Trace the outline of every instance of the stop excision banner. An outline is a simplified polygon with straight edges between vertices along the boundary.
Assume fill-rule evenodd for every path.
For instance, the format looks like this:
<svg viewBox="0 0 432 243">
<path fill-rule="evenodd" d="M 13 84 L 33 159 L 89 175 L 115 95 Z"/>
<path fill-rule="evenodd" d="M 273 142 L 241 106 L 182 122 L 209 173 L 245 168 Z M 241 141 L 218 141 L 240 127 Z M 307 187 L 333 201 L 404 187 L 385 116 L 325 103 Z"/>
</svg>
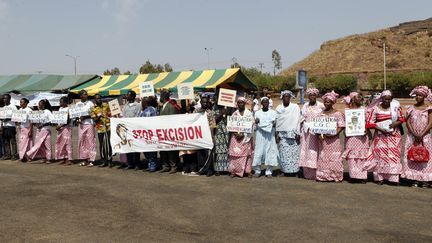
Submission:
<svg viewBox="0 0 432 243">
<path fill-rule="evenodd" d="M 172 115 L 151 117 L 127 118 L 111 118 L 111 145 L 115 153 L 144 152 L 162 151 L 185 150 L 213 149 L 213 142 L 206 113 L 197 113 L 195 114 Z"/>
</svg>

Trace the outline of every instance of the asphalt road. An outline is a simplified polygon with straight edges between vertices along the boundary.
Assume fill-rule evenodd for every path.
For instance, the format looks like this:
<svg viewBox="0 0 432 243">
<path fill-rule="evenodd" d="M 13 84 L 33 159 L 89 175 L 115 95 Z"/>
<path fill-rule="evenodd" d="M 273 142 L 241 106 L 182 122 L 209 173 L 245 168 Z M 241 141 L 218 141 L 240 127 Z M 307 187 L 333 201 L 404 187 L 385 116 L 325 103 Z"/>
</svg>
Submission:
<svg viewBox="0 0 432 243">
<path fill-rule="evenodd" d="M 229 242 L 291 242 L 295 241 L 316 242 L 432 242 L 432 189 L 413 188 L 402 186 L 379 186 L 374 184 L 322 183 L 287 177 L 242 179 L 225 176 L 215 177 L 188 177 L 177 174 L 173 175 L 120 170 L 105 168 L 33 164 L 8 161 L 0 161 L 0 242 Z"/>
</svg>

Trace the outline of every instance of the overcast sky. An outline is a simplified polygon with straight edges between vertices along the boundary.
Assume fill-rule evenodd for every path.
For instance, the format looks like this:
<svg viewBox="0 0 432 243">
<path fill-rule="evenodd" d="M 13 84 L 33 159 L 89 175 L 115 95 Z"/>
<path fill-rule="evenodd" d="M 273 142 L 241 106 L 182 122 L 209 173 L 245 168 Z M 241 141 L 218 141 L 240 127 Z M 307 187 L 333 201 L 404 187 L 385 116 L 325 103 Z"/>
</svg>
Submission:
<svg viewBox="0 0 432 243">
<path fill-rule="evenodd" d="M 322 42 L 354 34 L 372 31 L 404 22 L 432 17 L 432 0 L 390 0 L 386 1 L 370 0 L 355 1 L 339 0 L 316 1 L 250 0 L 160 0 L 10 0 L 0 0 L 0 74 L 32 74 L 37 72 L 67 74 L 73 74 L 73 59 L 64 55 L 78 56 L 78 74 L 101 74 L 105 69 L 117 66 L 123 71 L 129 70 L 136 72 L 141 64 L 148 59 L 153 63 L 170 63 L 176 71 L 193 69 L 198 70 L 207 69 L 207 53 L 203 48 L 210 48 L 210 68 L 228 68 L 234 58 L 242 65 L 250 67 L 264 63 L 265 71 L 270 71 L 272 66 L 271 53 L 274 48 L 282 55 L 282 63 L 284 68 L 295 62 L 300 60 L 319 48 Z"/>
</svg>

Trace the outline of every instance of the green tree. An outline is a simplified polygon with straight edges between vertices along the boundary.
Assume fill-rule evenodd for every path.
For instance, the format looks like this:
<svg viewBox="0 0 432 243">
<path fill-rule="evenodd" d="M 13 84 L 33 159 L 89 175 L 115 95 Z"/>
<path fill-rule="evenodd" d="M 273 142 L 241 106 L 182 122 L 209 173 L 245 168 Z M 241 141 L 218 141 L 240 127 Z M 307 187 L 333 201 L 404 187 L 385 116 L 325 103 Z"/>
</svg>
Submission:
<svg viewBox="0 0 432 243">
<path fill-rule="evenodd" d="M 322 91 L 322 93 L 327 92 L 329 92 L 333 90 L 337 93 L 341 95 L 346 95 L 350 93 L 352 91 L 356 90 L 357 84 L 357 77 L 353 75 L 335 75 L 331 76 L 322 78 L 318 78 L 315 82 L 315 87 Z"/>
<path fill-rule="evenodd" d="M 125 71 L 123 74 L 126 75 L 131 75 L 132 74 L 130 70 Z"/>
<path fill-rule="evenodd" d="M 276 75 L 276 69 L 279 70 L 282 68 L 281 57 L 278 51 L 277 50 L 273 50 L 272 53 L 272 60 L 274 64 L 273 75 Z"/>
<path fill-rule="evenodd" d="M 121 73 L 119 68 L 117 67 L 113 67 L 115 68 L 105 70 L 103 73 L 105 75 L 120 75 Z"/>
<path fill-rule="evenodd" d="M 164 65 L 158 64 L 152 64 L 148 59 L 139 69 L 139 73 L 142 74 L 152 73 L 171 72 L 173 71 L 173 69 L 169 63 L 165 63 Z"/>
<path fill-rule="evenodd" d="M 165 63 L 164 66 L 165 73 L 166 72 L 172 72 L 173 70 L 173 69 L 169 63 Z"/>
</svg>

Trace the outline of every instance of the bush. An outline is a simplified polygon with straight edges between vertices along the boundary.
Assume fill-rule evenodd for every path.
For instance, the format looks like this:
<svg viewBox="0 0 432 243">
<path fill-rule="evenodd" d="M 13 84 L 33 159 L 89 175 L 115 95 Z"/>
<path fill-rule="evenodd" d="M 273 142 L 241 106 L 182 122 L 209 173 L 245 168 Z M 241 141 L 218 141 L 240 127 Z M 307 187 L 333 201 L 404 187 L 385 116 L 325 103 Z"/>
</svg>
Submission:
<svg viewBox="0 0 432 243">
<path fill-rule="evenodd" d="M 387 73 L 387 89 L 391 90 L 396 97 L 407 97 L 412 89 L 417 86 L 421 85 L 425 85 L 432 88 L 432 72 L 412 72 L 407 74 L 397 73 Z M 383 74 L 372 74 L 368 80 L 368 84 L 371 89 L 380 90 L 384 89 L 383 79 Z"/>
<path fill-rule="evenodd" d="M 352 91 L 356 90 L 357 84 L 357 79 L 355 76 L 351 75 L 334 75 L 332 76 L 327 77 L 323 78 L 320 78 L 315 81 L 315 87 L 319 89 L 322 93 L 329 92 L 333 90 L 340 95 L 346 95 L 350 93 Z"/>
</svg>

